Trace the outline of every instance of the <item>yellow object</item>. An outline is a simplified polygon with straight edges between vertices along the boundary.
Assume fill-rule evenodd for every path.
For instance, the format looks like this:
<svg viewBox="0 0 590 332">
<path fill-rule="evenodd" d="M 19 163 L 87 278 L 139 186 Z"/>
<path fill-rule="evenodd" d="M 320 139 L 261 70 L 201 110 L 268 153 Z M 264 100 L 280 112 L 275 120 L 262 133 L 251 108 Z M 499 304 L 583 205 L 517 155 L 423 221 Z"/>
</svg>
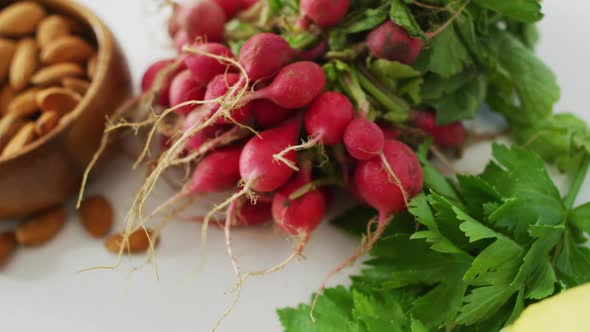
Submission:
<svg viewBox="0 0 590 332">
<path fill-rule="evenodd" d="M 586 332 L 590 331 L 590 283 L 573 288 L 550 298 L 530 306 L 526 308 L 518 319 L 511 326 L 506 328 L 503 332 Z"/>
</svg>

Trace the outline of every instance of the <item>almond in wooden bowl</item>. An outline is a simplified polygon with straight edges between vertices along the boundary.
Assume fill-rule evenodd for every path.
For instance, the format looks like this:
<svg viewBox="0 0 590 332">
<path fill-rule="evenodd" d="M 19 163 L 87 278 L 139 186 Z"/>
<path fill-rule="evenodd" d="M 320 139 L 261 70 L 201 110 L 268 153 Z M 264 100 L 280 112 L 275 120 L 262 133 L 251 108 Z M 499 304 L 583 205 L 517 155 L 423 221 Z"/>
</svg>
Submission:
<svg viewBox="0 0 590 332">
<path fill-rule="evenodd" d="M 35 115 L 26 115 L 21 119 L 8 118 L 3 126 L 14 136 L 26 126 L 26 131 L 21 133 L 21 139 L 13 144 L 25 142 L 23 146 L 13 153 L 0 155 L 0 218 L 12 218 L 30 215 L 60 204 L 78 190 L 83 172 L 100 144 L 106 116 L 114 113 L 132 94 L 129 70 L 125 59 L 112 34 L 94 13 L 73 1 L 65 0 L 37 0 L 33 1 L 0 1 L 0 38 L 15 40 L 30 38 L 39 49 L 39 55 L 47 45 L 69 33 L 75 33 L 91 45 L 93 54 L 77 54 L 72 63 L 82 66 L 84 76 L 88 65 L 84 61 L 96 58 L 93 74 L 90 78 L 87 90 L 75 108 L 55 124 L 53 114 L 40 118 L 43 110 L 37 109 Z M 36 86 L 30 81 L 40 69 L 48 66 L 39 60 L 38 67 L 21 90 L 3 92 L 16 96 L 28 89 L 34 88 L 40 91 L 53 86 L 61 86 L 66 76 L 48 72 L 36 80 L 42 80 L 45 86 Z M 53 54 L 59 61 L 63 55 L 61 47 L 72 47 L 67 41 L 65 46 L 54 46 Z M 24 13 L 30 13 L 31 22 L 20 22 L 21 17 Z M 54 15 L 58 15 L 65 20 L 45 21 Z M 34 35 L 39 27 L 45 29 L 42 36 Z M 30 129 L 36 138 L 28 143 Z M 24 85 L 22 77 L 17 77 L 18 86 Z M 5 7 L 12 7 L 9 13 L 3 16 Z M 17 26 L 6 26 L 1 22 L 9 22 Z M 10 138 L 3 138 L 5 145 L 10 143 Z M 70 26 L 64 28 L 64 21 Z M 8 105 L 2 112 L 7 113 Z M 71 76 L 77 79 L 87 79 Z"/>
</svg>

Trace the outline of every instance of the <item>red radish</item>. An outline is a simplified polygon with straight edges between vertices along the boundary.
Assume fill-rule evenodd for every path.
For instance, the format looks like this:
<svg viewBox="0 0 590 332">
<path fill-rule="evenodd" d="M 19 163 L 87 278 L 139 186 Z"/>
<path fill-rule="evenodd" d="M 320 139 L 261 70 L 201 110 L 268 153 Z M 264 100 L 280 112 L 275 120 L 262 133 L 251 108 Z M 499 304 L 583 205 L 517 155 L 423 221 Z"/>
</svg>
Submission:
<svg viewBox="0 0 590 332">
<path fill-rule="evenodd" d="M 224 11 L 216 2 L 209 0 L 194 0 L 182 5 L 181 4 L 175 14 L 175 19 L 179 27 L 187 32 L 190 40 L 194 40 L 198 38 L 211 42 L 221 41 L 223 37 L 224 25 L 226 21 L 226 17 Z"/>
<path fill-rule="evenodd" d="M 254 92 L 248 96 L 243 98 L 243 102 L 258 99 L 267 99 L 282 107 L 290 109 L 300 108 L 308 104 L 323 91 L 326 83 L 326 77 L 322 67 L 313 62 L 303 61 L 290 64 L 282 68 L 269 85 Z"/>
<path fill-rule="evenodd" d="M 184 30 L 178 30 L 174 35 L 174 45 L 176 49 L 178 52 L 182 52 L 185 45 L 190 45 L 191 41 L 186 31 Z"/>
<path fill-rule="evenodd" d="M 350 122 L 344 134 L 344 144 L 349 154 L 354 158 L 358 160 L 369 160 L 379 155 L 383 151 L 384 141 L 384 135 L 381 129 L 373 122 L 361 117 L 359 117 Z"/>
<path fill-rule="evenodd" d="M 240 50 L 239 59 L 239 63 L 243 66 L 250 81 L 257 81 L 264 78 L 271 77 L 277 73 L 280 69 L 292 61 L 295 53 L 286 40 L 279 35 L 271 33 L 258 33 L 246 41 Z"/>
<path fill-rule="evenodd" d="M 281 126 L 261 132 L 258 136 L 251 138 L 245 146 L 242 152 L 240 160 L 240 173 L 242 179 L 250 189 L 259 192 L 268 192 L 276 190 L 284 184 L 290 178 L 294 171 L 283 163 L 279 163 L 274 160 L 273 155 L 280 152 L 288 146 L 296 144 L 300 128 L 300 118 L 296 117 L 283 123 Z M 296 152 L 292 151 L 284 156 L 286 159 L 294 163 L 296 162 Z"/>
<path fill-rule="evenodd" d="M 317 60 L 323 56 L 325 54 L 329 47 L 328 41 L 325 39 L 321 41 L 318 44 L 307 50 L 303 51 L 298 55 L 298 59 L 301 60 L 312 61 Z"/>
<path fill-rule="evenodd" d="M 406 64 L 412 64 L 421 52 L 422 46 L 422 40 L 419 38 L 414 38 L 409 35 L 406 30 L 391 21 L 387 21 L 369 33 L 367 37 L 367 45 L 372 55 L 378 58 L 393 61 L 397 61 Z"/>
<path fill-rule="evenodd" d="M 154 63 L 147 69 L 142 78 L 141 86 L 144 93 L 145 93 L 152 89 L 152 87 L 158 77 L 158 74 L 169 66 L 173 66 L 175 59 L 163 59 L 165 60 L 160 60 Z M 177 73 L 184 69 L 183 66 L 179 66 L 179 68 L 176 68 L 169 73 L 160 83 L 160 87 L 158 91 L 158 99 L 157 101 L 160 105 L 167 106 L 170 104 L 169 97 L 169 91 L 172 80 Z"/>
<path fill-rule="evenodd" d="M 252 101 L 252 109 L 254 118 L 257 124 L 266 129 L 274 127 L 285 120 L 293 114 L 293 110 L 287 109 L 279 106 L 268 100 L 264 99 L 260 99 Z"/>
<path fill-rule="evenodd" d="M 352 104 L 346 96 L 338 92 L 329 91 L 331 92 L 324 92 L 313 101 L 305 112 L 304 122 L 307 133 L 312 137 L 316 138 L 322 143 L 326 145 L 333 145 L 341 143 L 347 127 L 353 119 L 354 109 Z"/>
<path fill-rule="evenodd" d="M 267 223 L 268 221 L 272 220 L 272 209 L 271 211 L 272 204 L 268 202 L 257 200 L 256 204 L 252 204 L 252 202 L 248 199 L 241 199 L 238 204 L 238 208 L 235 215 L 235 226 L 255 226 Z"/>
<path fill-rule="evenodd" d="M 299 170 L 295 165 L 284 159 L 284 155 L 292 151 L 297 151 L 311 148 L 319 144 L 326 145 L 335 145 L 341 143 L 346 129 L 353 118 L 354 110 L 352 104 L 347 97 L 337 92 L 325 92 L 316 98 L 309 106 L 305 112 L 304 121 L 305 128 L 310 138 L 307 142 L 297 145 L 292 145 L 274 156 L 276 160 L 286 164 L 293 169 L 297 171 Z"/>
<path fill-rule="evenodd" d="M 243 145 L 236 145 L 238 146 L 225 147 L 212 152 L 203 159 L 197 166 L 194 171 L 188 188 L 191 193 L 204 193 L 224 191 L 233 187 L 240 181 L 239 164 L 240 156 L 242 151 Z"/>
<path fill-rule="evenodd" d="M 347 12 L 350 4 L 350 0 L 300 0 L 300 7 L 302 14 L 310 18 L 313 22 L 322 27 L 328 27 L 333 26 L 340 22 Z"/>
<path fill-rule="evenodd" d="M 300 197 L 294 200 L 289 199 L 289 195 L 311 181 L 302 171 L 300 174 L 290 181 L 275 194 L 272 205 L 272 214 L 276 224 L 286 233 L 297 237 L 302 241 L 307 241 L 311 233 L 320 223 L 324 215 L 326 208 L 326 202 L 323 193 L 319 190 L 313 190 L 306 193 Z"/>
<path fill-rule="evenodd" d="M 422 190 L 423 182 L 423 174 L 418 160 L 414 152 L 406 145 L 398 141 L 392 140 L 386 140 L 383 150 L 383 153 L 387 162 L 391 168 L 397 179 L 391 179 L 382 161 L 378 158 L 359 162 L 354 174 L 354 181 L 360 195 L 368 204 L 378 210 L 380 223 L 382 223 L 393 214 L 404 211 L 407 207 L 407 201 L 415 196 Z"/>
<path fill-rule="evenodd" d="M 439 147 L 443 149 L 448 149 L 457 148 L 464 144 L 466 136 L 465 129 L 461 122 L 457 122 L 445 125 L 437 125 L 436 123 L 435 114 L 428 112 L 416 112 L 414 119 L 416 126 L 434 138 L 434 143 Z"/>
<path fill-rule="evenodd" d="M 244 81 L 240 81 L 240 76 L 233 73 L 226 73 L 215 76 L 209 83 L 205 95 L 205 100 L 212 100 L 226 95 L 236 84 L 240 84 L 243 86 Z M 230 111 L 233 121 L 222 116 L 217 119 L 216 123 L 221 124 L 231 124 L 235 122 L 238 123 L 244 123 L 251 117 L 252 111 L 252 106 L 250 102 L 239 108 Z M 218 103 L 214 104 L 209 104 L 211 107 L 209 111 L 209 116 L 213 116 L 222 106 Z"/>
<path fill-rule="evenodd" d="M 193 80 L 191 72 L 189 70 L 185 70 L 176 75 L 172 82 L 169 91 L 169 100 L 171 105 L 175 106 L 188 101 L 198 101 L 203 100 L 205 93 L 205 88 Z M 188 105 L 176 109 L 175 112 L 182 115 L 186 115 L 196 108 L 197 105 L 188 106 Z"/>
<path fill-rule="evenodd" d="M 275 223 L 286 233 L 294 237 L 297 241 L 294 251 L 289 257 L 279 264 L 266 270 L 249 273 L 249 275 L 259 276 L 275 272 L 283 268 L 291 261 L 300 255 L 309 239 L 310 235 L 313 231 L 320 223 L 324 215 L 326 208 L 326 199 L 321 191 L 317 189 L 312 190 L 295 199 L 290 199 L 290 195 L 305 185 L 310 183 L 309 167 L 306 163 L 304 170 L 282 187 L 275 195 L 272 204 L 272 213 Z"/>
<path fill-rule="evenodd" d="M 208 155 L 197 165 L 189 182 L 186 187 L 159 206 L 150 214 L 150 218 L 156 215 L 167 207 L 181 199 L 193 195 L 224 191 L 236 186 L 240 178 L 239 167 L 239 161 L 243 145 L 227 147 L 212 152 Z"/>
<path fill-rule="evenodd" d="M 354 187 L 362 199 L 369 205 L 377 210 L 379 214 L 377 228 L 374 232 L 367 234 L 366 240 L 358 250 L 349 258 L 329 273 L 313 300 L 311 310 L 312 314 L 318 298 L 329 280 L 335 275 L 348 266 L 352 265 L 364 253 L 368 252 L 382 235 L 394 214 L 406 210 L 408 201 L 420 193 L 423 185 L 423 173 L 416 155 L 407 145 L 395 140 L 386 140 L 381 157 L 359 162 L 354 175 Z"/>
<path fill-rule="evenodd" d="M 228 69 L 229 63 L 220 61 L 205 54 L 192 54 L 186 56 L 185 61 L 186 66 L 190 69 L 193 75 L 193 79 L 198 83 L 205 85 L 217 75 L 222 74 Z M 195 51 L 207 53 L 227 58 L 233 59 L 234 57 L 229 48 L 224 45 L 217 43 L 206 43 L 194 46 Z"/>
<path fill-rule="evenodd" d="M 216 138 L 229 131 L 233 127 L 230 125 L 224 125 L 214 124 L 204 128 L 189 139 L 186 146 L 190 150 L 196 150 L 200 148 L 203 144 L 211 140 Z M 185 126 L 186 128 L 190 128 L 191 125 L 187 122 Z M 194 113 L 190 113 L 189 117 L 193 115 Z M 193 125 L 197 122 L 189 122 L 193 124 Z M 197 121 L 201 120 L 199 118 Z"/>
<path fill-rule="evenodd" d="M 243 8 L 244 8 L 244 3 L 243 5 L 242 1 L 236 0 L 212 0 L 215 2 L 222 8 L 227 18 L 231 18 L 234 17 L 237 12 Z"/>
</svg>

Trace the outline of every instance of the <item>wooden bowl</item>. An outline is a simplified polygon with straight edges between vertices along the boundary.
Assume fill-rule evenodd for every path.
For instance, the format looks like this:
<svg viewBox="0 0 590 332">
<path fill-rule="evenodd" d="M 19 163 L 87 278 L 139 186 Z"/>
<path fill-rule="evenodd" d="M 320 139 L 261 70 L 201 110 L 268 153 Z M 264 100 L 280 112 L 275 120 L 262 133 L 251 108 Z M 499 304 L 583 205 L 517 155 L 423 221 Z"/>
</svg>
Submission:
<svg viewBox="0 0 590 332">
<path fill-rule="evenodd" d="M 88 9 L 70 0 L 37 0 L 51 11 L 60 13 L 73 18 L 86 27 L 98 45 L 98 58 L 95 77 L 83 99 L 72 113 L 49 134 L 31 144 L 17 154 L 0 159 L 0 218 L 13 218 L 26 216 L 62 203 L 78 190 L 84 170 L 99 146 L 105 124 L 105 117 L 111 114 L 132 95 L 131 79 L 127 63 L 112 34 L 100 19 Z M 0 6 L 9 4 L 9 1 L 0 1 Z"/>
</svg>

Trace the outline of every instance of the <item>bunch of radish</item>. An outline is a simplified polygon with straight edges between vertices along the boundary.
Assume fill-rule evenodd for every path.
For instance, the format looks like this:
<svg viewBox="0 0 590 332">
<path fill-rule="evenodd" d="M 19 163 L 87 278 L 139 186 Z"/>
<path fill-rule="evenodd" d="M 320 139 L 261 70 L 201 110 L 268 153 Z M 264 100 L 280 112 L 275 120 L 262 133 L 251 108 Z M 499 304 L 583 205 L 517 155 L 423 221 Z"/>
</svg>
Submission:
<svg viewBox="0 0 590 332">
<path fill-rule="evenodd" d="M 423 175 L 417 157 L 410 146 L 416 146 L 414 141 L 404 141 L 404 132 L 411 128 L 434 138 L 435 144 L 444 149 L 461 147 L 466 137 L 462 124 L 438 125 L 431 111 L 415 111 L 402 123 L 375 123 L 375 114 L 369 114 L 353 94 L 330 85 L 323 66 L 328 45 L 324 40 L 308 49 L 294 49 L 286 39 L 272 30 L 257 32 L 242 42 L 238 52 L 224 40 L 224 28 L 227 22 L 245 10 L 251 11 L 262 5 L 246 0 L 192 0 L 175 6 L 168 30 L 180 53 L 176 58 L 157 61 L 146 70 L 142 83 L 144 107 L 157 110 L 149 119 L 141 119 L 141 125 L 152 125 L 145 149 L 154 135 L 162 134 L 164 143 L 154 161 L 155 166 L 140 189 L 127 217 L 126 234 L 130 233 L 182 199 L 214 192 L 230 192 L 227 199 L 201 218 L 205 237 L 208 223 L 224 211 L 227 249 L 234 262 L 229 229 L 233 226 L 251 227 L 273 220 L 279 229 L 296 240 L 294 253 L 283 263 L 255 274 L 262 274 L 277 270 L 299 255 L 329 208 L 328 190 L 339 189 L 354 193 L 359 200 L 377 210 L 377 226 L 368 237 L 370 241 L 352 256 L 351 261 L 370 249 L 396 214 L 405 211 L 410 200 L 422 191 Z M 412 37 L 401 27 L 387 21 L 366 35 L 367 56 L 411 64 L 422 51 L 422 41 Z M 295 23 L 301 30 L 328 29 L 343 20 L 350 5 L 349 0 L 300 0 L 300 12 Z M 164 171 L 179 166 L 189 167 L 192 173 L 180 191 L 146 217 L 143 205 Z"/>
</svg>

